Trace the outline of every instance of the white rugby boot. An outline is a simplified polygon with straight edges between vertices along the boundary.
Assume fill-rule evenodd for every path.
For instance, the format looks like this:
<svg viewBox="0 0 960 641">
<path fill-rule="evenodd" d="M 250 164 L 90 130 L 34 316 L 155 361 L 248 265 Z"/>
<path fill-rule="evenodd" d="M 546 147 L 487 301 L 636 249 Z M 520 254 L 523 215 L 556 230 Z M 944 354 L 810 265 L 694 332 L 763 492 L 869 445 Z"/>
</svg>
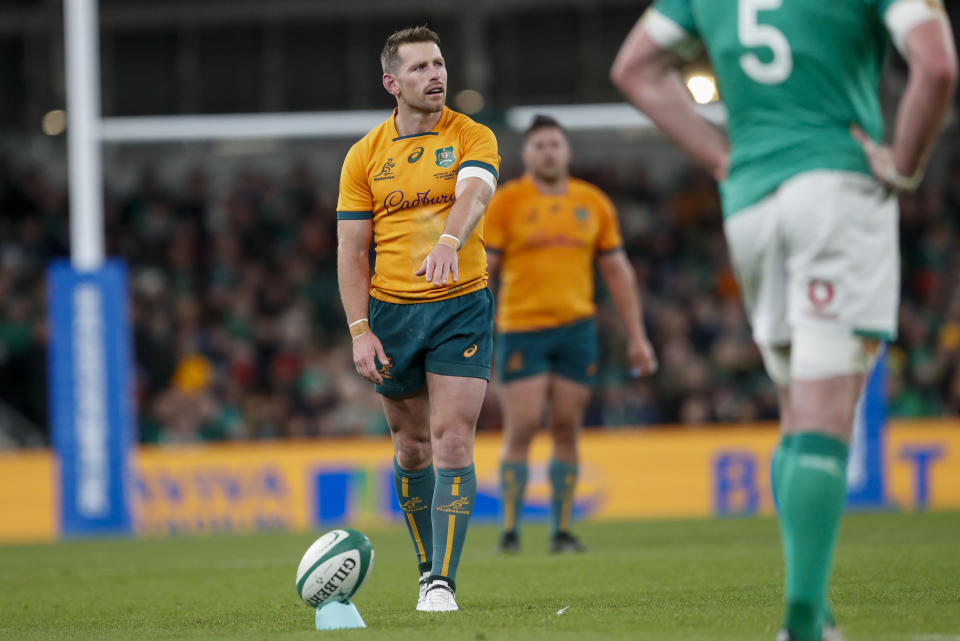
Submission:
<svg viewBox="0 0 960 641">
<path fill-rule="evenodd" d="M 429 586 L 430 571 L 421 573 L 418 584 L 419 588 L 417 606 L 417 610 L 420 610 L 424 602 L 426 593 Z"/>
<path fill-rule="evenodd" d="M 418 606 L 416 610 L 426 612 L 445 612 L 456 611 L 459 609 L 455 599 L 454 591 L 450 584 L 445 579 L 433 579 L 427 588 L 422 602 Z"/>
</svg>

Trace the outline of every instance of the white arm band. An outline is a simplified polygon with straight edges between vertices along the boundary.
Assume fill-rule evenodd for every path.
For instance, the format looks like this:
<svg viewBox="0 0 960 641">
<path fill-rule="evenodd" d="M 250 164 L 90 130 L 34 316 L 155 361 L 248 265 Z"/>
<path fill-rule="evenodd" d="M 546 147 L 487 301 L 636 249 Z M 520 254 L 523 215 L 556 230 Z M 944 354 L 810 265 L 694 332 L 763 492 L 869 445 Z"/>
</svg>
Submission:
<svg viewBox="0 0 960 641">
<path fill-rule="evenodd" d="M 691 34 L 681 26 L 655 9 L 650 8 L 643 14 L 642 19 L 644 28 L 653 41 L 661 48 L 672 52 L 687 60 L 691 60 L 697 56 L 702 49 L 702 42 L 695 36 Z"/>
<path fill-rule="evenodd" d="M 938 19 L 945 19 L 945 12 L 942 6 L 938 6 L 932 2 L 925 0 L 898 0 L 889 7 L 883 17 L 888 31 L 895 45 L 901 54 L 906 58 L 906 36 L 916 26 L 929 20 Z"/>
<path fill-rule="evenodd" d="M 482 180 L 491 188 L 492 192 L 495 192 L 497 187 L 497 183 L 496 179 L 490 171 L 477 166 L 470 166 L 462 168 L 458 173 L 457 182 L 458 185 L 463 180 L 467 178 L 479 178 Z"/>
</svg>

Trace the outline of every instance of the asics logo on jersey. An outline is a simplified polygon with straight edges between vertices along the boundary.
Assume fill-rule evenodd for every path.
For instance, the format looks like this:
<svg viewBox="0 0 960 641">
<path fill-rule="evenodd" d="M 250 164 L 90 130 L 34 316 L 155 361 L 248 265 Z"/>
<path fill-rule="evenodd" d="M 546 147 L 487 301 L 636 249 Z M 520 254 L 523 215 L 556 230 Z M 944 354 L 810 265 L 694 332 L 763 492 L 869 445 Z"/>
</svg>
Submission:
<svg viewBox="0 0 960 641">
<path fill-rule="evenodd" d="M 374 175 L 374 180 L 378 181 L 382 180 L 393 179 L 396 177 L 392 172 L 396 165 L 391 157 L 384 163 L 380 171 Z"/>
<path fill-rule="evenodd" d="M 437 507 L 437 511 L 440 511 L 457 514 L 469 514 L 471 510 L 467 509 L 469 505 L 469 498 L 465 497 L 460 497 L 455 499 L 450 503 L 446 505 Z"/>
<path fill-rule="evenodd" d="M 473 356 L 477 351 L 477 344 L 473 344 L 463 352 L 464 357 L 469 358 Z"/>
<path fill-rule="evenodd" d="M 417 147 L 415 151 L 409 155 L 407 159 L 409 164 L 416 163 L 420 159 L 424 152 L 424 148 L 421 146 Z"/>
<path fill-rule="evenodd" d="M 402 190 L 396 190 L 388 194 L 384 199 L 384 207 L 387 213 L 394 213 L 398 211 L 424 206 L 452 203 L 456 200 L 453 193 L 440 194 L 435 196 L 430 195 L 432 190 L 428 189 L 423 192 L 417 192 L 415 198 L 409 199 Z"/>
</svg>

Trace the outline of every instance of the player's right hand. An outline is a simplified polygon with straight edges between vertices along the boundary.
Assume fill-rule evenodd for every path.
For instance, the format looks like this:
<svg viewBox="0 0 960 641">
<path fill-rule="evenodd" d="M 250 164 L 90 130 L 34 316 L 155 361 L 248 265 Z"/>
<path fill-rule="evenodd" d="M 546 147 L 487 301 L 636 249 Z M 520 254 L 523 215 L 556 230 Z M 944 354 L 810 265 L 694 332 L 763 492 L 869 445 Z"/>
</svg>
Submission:
<svg viewBox="0 0 960 641">
<path fill-rule="evenodd" d="M 369 331 L 353 339 L 353 356 L 356 369 L 361 376 L 377 384 L 383 384 L 383 379 L 376 366 L 375 358 L 382 364 L 387 364 L 389 361 L 378 338 Z"/>
<path fill-rule="evenodd" d="M 451 278 L 453 282 L 459 281 L 459 272 L 457 250 L 446 244 L 437 244 L 424 260 L 414 275 L 419 276 L 424 276 L 426 280 L 435 286 L 446 285 Z"/>
<path fill-rule="evenodd" d="M 632 341 L 628 344 L 627 356 L 631 366 L 629 373 L 631 378 L 637 378 L 655 373 L 658 368 L 658 363 L 655 352 L 649 340 L 645 337 L 640 338 Z"/>
</svg>

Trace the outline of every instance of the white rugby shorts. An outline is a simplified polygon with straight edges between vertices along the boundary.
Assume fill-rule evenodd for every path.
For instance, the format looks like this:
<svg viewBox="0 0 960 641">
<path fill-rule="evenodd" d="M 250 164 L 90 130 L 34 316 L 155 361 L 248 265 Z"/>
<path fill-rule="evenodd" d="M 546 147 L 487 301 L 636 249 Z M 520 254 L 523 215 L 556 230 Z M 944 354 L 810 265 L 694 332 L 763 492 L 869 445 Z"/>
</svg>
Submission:
<svg viewBox="0 0 960 641">
<path fill-rule="evenodd" d="M 848 171 L 818 170 L 799 174 L 784 182 L 773 194 L 727 218 L 724 227 L 732 264 L 756 343 L 770 347 L 790 345 L 793 332 L 800 326 L 891 341 L 896 336 L 900 286 L 898 202 L 880 183 L 866 175 Z"/>
</svg>

